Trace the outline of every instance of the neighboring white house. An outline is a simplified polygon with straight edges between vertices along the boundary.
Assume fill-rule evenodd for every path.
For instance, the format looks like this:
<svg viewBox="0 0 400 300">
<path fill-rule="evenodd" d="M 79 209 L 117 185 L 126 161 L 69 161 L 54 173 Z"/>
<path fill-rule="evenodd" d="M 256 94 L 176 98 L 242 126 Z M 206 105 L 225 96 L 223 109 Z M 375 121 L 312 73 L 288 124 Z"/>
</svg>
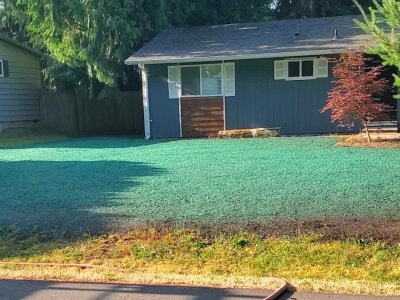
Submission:
<svg viewBox="0 0 400 300">
<path fill-rule="evenodd" d="M 40 120 L 40 100 L 41 80 L 40 59 L 41 53 L 16 41 L 4 36 L 0 35 L 0 130 L 7 128 L 32 126 Z"/>
</svg>

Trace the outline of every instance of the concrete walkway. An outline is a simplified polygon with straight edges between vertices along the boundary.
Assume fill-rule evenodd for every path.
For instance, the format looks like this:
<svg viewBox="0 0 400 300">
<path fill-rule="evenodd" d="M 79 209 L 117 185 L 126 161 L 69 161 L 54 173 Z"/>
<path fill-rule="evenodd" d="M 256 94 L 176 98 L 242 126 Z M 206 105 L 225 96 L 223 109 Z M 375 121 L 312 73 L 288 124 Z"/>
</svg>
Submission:
<svg viewBox="0 0 400 300">
<path fill-rule="evenodd" d="M 263 299 L 272 292 L 261 290 L 237 289 L 226 289 L 195 287 L 167 286 L 126 285 L 91 283 L 67 283 L 57 282 L 0 280 L 0 300 L 48 300 L 52 299 L 63 300 L 121 300 L 125 299 L 158 300 L 235 300 L 243 299 L 253 300 Z M 279 299 L 282 300 L 367 300 L 390 299 L 399 299 L 399 297 L 383 297 L 351 296 L 320 294 L 298 293 L 288 293 Z"/>
</svg>

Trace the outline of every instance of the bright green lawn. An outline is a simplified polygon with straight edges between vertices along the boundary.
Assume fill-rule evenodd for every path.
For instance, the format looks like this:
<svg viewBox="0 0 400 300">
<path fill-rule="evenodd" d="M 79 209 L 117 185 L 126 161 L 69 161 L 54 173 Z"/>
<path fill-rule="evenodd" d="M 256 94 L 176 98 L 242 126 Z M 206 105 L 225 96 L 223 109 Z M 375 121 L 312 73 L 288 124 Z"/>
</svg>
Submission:
<svg viewBox="0 0 400 300">
<path fill-rule="evenodd" d="M 273 218 L 342 217 L 400 217 L 400 149 L 339 148 L 334 146 L 335 139 L 326 137 L 290 137 L 270 139 L 214 140 L 161 140 L 149 141 L 125 138 L 97 138 L 79 139 L 10 149 L 0 149 L 0 226 L 15 225 L 19 227 L 59 232 L 75 230 L 82 228 L 105 229 L 135 223 L 167 221 L 207 223 L 233 221 L 238 223 L 252 220 L 263 221 Z"/>
</svg>

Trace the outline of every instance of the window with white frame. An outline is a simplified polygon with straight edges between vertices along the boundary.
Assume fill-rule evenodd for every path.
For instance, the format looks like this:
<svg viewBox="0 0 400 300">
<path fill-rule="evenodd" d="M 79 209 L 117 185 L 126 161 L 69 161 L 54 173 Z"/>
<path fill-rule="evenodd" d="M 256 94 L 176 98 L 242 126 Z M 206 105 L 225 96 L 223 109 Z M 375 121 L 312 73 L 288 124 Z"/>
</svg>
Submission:
<svg viewBox="0 0 400 300">
<path fill-rule="evenodd" d="M 218 95 L 222 95 L 222 64 L 212 64 L 214 65 L 190 66 L 181 66 L 181 76 L 182 96 L 203 96 Z"/>
<path fill-rule="evenodd" d="M 168 75 L 169 97 L 171 99 L 176 99 L 182 97 L 211 96 L 235 96 L 235 65 L 232 61 L 227 63 L 211 64 L 172 66 L 168 66 Z"/>
<path fill-rule="evenodd" d="M 4 67 L 3 60 L 0 60 L 0 77 L 4 77 Z"/>
<path fill-rule="evenodd" d="M 277 80 L 283 79 L 284 80 L 304 80 L 321 78 L 328 77 L 328 60 L 325 58 L 294 58 L 296 59 L 276 60 L 274 62 L 274 79 Z"/>
<path fill-rule="evenodd" d="M 288 65 L 287 70 L 288 68 L 288 76 L 287 74 L 288 79 L 305 79 L 314 77 L 314 61 L 315 60 L 312 59 L 308 60 L 296 60 L 290 61 L 290 59 L 287 63 Z"/>
</svg>

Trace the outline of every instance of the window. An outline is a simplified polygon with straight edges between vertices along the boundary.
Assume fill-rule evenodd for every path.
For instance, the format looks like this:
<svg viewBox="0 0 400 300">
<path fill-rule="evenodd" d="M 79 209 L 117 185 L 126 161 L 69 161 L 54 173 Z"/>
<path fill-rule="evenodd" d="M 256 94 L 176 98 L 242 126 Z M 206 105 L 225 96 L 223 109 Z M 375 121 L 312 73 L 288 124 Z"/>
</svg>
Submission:
<svg viewBox="0 0 400 300">
<path fill-rule="evenodd" d="M 328 77 L 328 60 L 323 57 L 318 58 L 300 58 L 296 59 L 276 60 L 274 62 L 274 80 L 304 80 L 311 79 L 324 78 Z"/>
<path fill-rule="evenodd" d="M 293 78 L 300 77 L 300 62 L 298 61 L 292 61 L 288 62 L 288 76 L 289 78 Z"/>
<path fill-rule="evenodd" d="M 182 68 L 181 69 L 182 91 L 182 95 L 188 96 L 191 95 L 199 95 L 201 94 L 200 87 L 200 68 L 198 67 L 184 67 Z"/>
<path fill-rule="evenodd" d="M 0 77 L 4 77 L 4 69 L 3 60 L 0 60 Z"/>
<path fill-rule="evenodd" d="M 212 64 L 214 65 L 190 66 L 181 66 L 181 74 L 182 96 L 203 96 L 218 95 L 222 95 L 222 64 Z"/>
<path fill-rule="evenodd" d="M 202 95 L 218 95 L 222 94 L 222 74 L 221 65 L 209 65 L 207 66 L 203 66 L 201 67 L 202 73 Z"/>
<path fill-rule="evenodd" d="M 302 67 L 301 72 L 301 76 L 304 77 L 310 77 L 314 76 L 314 61 L 312 60 L 306 60 L 301 62 Z"/>
<path fill-rule="evenodd" d="M 184 65 L 183 66 L 175 65 L 168 66 L 168 83 L 169 99 L 178 99 L 182 97 L 211 96 L 226 96 L 231 97 L 235 96 L 235 62 L 227 62 L 220 64 Z"/>
<path fill-rule="evenodd" d="M 314 61 L 315 60 L 312 59 L 308 60 L 288 60 L 287 65 L 288 63 L 288 79 L 300 79 L 314 77 Z"/>
</svg>

